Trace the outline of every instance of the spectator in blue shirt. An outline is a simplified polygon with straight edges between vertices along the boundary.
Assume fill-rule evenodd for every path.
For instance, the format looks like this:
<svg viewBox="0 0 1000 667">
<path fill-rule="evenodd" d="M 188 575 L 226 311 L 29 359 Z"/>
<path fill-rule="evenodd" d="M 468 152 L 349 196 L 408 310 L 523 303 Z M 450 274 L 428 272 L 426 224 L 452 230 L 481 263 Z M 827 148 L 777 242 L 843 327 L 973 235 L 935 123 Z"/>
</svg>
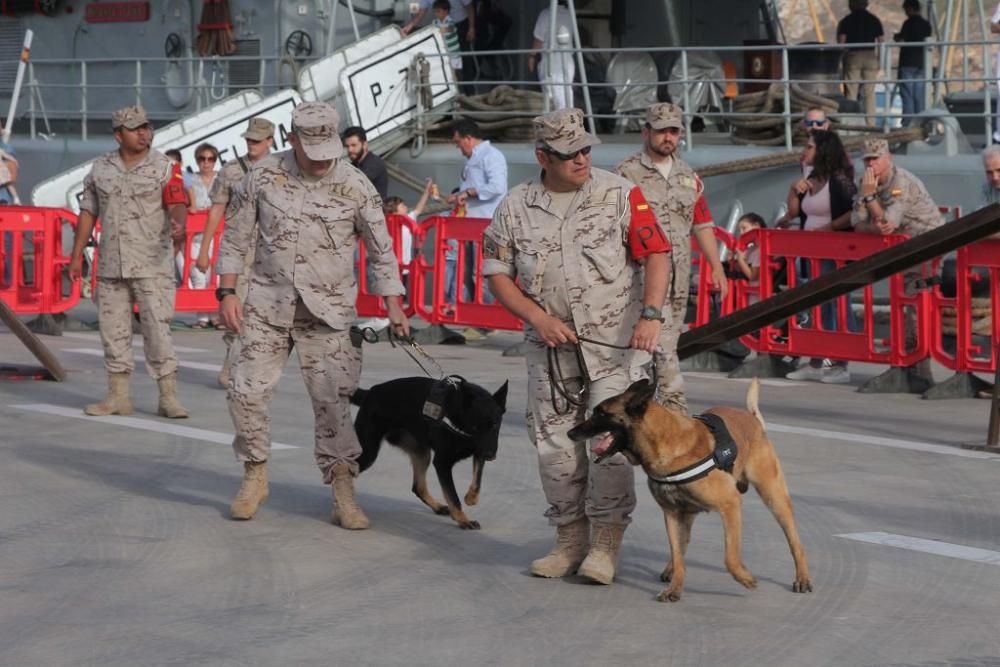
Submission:
<svg viewBox="0 0 1000 667">
<path fill-rule="evenodd" d="M 447 203 L 460 209 L 464 208 L 466 217 L 491 219 L 495 210 L 508 189 L 508 171 L 506 159 L 502 152 L 485 139 L 479 126 L 471 119 L 462 119 L 454 127 L 453 142 L 467 160 L 463 170 L 458 192 L 448 196 Z M 478 257 L 477 244 L 467 243 L 466 257 L 477 261 L 467 261 L 464 270 L 465 293 L 467 298 L 473 293 Z M 492 304 L 493 298 L 484 282 L 483 289 L 483 301 Z"/>
</svg>

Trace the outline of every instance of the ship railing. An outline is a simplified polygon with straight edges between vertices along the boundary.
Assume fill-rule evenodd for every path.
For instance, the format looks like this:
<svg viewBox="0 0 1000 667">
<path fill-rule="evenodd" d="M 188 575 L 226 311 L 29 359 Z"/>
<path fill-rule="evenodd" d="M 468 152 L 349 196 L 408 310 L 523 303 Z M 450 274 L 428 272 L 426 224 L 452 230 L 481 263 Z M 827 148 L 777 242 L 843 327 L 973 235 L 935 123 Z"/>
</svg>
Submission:
<svg viewBox="0 0 1000 667">
<path fill-rule="evenodd" d="M 146 106 L 154 123 L 166 123 L 186 117 L 242 90 L 255 89 L 265 96 L 297 85 L 298 70 L 319 58 L 293 60 L 289 57 L 253 56 L 228 56 L 207 58 L 194 57 L 123 59 L 33 59 L 29 62 L 21 118 L 27 118 L 31 137 L 36 139 L 41 131 L 52 135 L 54 122 L 72 121 L 74 128 L 79 125 L 79 139 L 88 140 L 88 123 L 106 121 L 114 110 L 134 103 Z M 177 71 L 179 82 L 167 82 L 167 70 Z M 232 81 L 233 65 L 242 68 L 240 80 Z M 123 65 L 127 65 L 132 74 L 123 76 Z M 171 93 L 181 98 L 170 101 Z"/>
<path fill-rule="evenodd" d="M 641 126 L 644 109 L 619 110 L 595 109 L 591 99 L 604 89 L 618 89 L 619 93 L 636 89 L 662 90 L 666 85 L 682 92 L 673 98 L 684 110 L 688 149 L 693 148 L 696 137 L 691 130 L 695 118 L 725 126 L 731 118 L 774 119 L 783 124 L 785 148 L 791 149 L 797 124 L 803 111 L 792 106 L 794 86 L 834 88 L 842 95 L 847 85 L 838 67 L 836 75 L 825 78 L 792 76 L 792 60 L 804 52 L 847 53 L 848 45 L 834 44 L 772 45 L 754 44 L 741 46 L 550 49 L 543 51 L 543 58 L 552 54 L 572 54 L 577 60 L 578 79 L 572 83 L 547 82 L 543 85 L 536 78 L 487 80 L 482 77 L 468 83 L 477 91 L 484 91 L 500 85 L 531 89 L 572 86 L 593 130 L 600 119 L 615 120 L 618 127 L 635 120 Z M 935 41 L 930 39 L 921 44 L 898 42 L 853 44 L 849 47 L 876 49 L 880 66 L 878 77 L 873 79 L 851 79 L 850 84 L 875 84 L 877 101 L 873 129 L 886 132 L 902 124 L 920 123 L 926 114 L 901 112 L 894 104 L 902 84 L 923 84 L 924 95 L 922 107 L 926 110 L 938 109 L 948 95 L 958 92 L 966 93 L 983 102 L 976 110 L 947 112 L 951 117 L 981 120 L 986 144 L 994 143 L 992 127 L 995 74 L 989 51 L 996 42 L 982 39 Z M 671 62 L 670 70 L 679 65 L 680 78 L 663 78 L 661 66 L 656 80 L 587 82 L 579 81 L 580 59 L 607 64 L 615 54 L 650 54 L 659 62 Z M 692 108 L 696 88 L 708 85 L 721 92 L 719 97 L 730 101 L 748 88 L 760 90 L 776 84 L 782 91 L 783 109 L 773 111 L 738 112 L 728 108 Z M 924 77 L 900 79 L 896 76 L 899 49 L 923 48 Z M 768 72 L 760 76 L 735 76 L 734 62 L 753 56 L 762 57 Z M 718 56 L 723 75 L 714 77 L 695 71 L 694 63 L 702 53 Z M 463 110 L 471 118 L 524 117 L 529 110 L 490 110 Z M 465 58 L 518 57 L 525 59 L 534 51 L 528 50 L 470 51 Z M 937 63 L 949 62 L 956 52 L 961 60 L 961 76 L 948 75 Z M 967 56 L 972 50 L 981 51 L 981 74 L 970 68 Z M 550 110 L 550 99 L 544 95 L 542 112 Z M 852 115 L 863 116 L 864 110 L 859 110 Z"/>
<path fill-rule="evenodd" d="M 190 115 L 239 90 L 256 89 L 265 95 L 295 86 L 298 70 L 312 61 L 270 56 L 232 56 L 224 58 L 146 58 L 124 61 L 133 74 L 122 78 L 122 59 L 35 59 L 30 61 L 21 118 L 28 118 L 31 137 L 38 137 L 40 122 L 50 134 L 53 120 L 71 121 L 83 140 L 88 138 L 88 121 L 104 121 L 114 109 L 133 103 L 145 104 L 156 122 L 168 122 Z M 660 63 L 677 62 L 680 76 L 673 79 L 658 74 L 656 80 L 546 84 L 550 86 L 572 86 L 579 91 L 592 130 L 600 119 L 612 119 L 619 128 L 634 118 L 641 123 L 642 109 L 616 110 L 593 106 L 590 94 L 617 88 L 619 94 L 630 90 L 670 86 L 681 93 L 674 98 L 683 108 L 689 150 L 698 138 L 691 130 L 696 118 L 725 127 L 731 118 L 774 119 L 782 124 L 785 148 L 790 148 L 801 111 L 792 107 L 792 86 L 830 86 L 839 89 L 844 83 L 842 78 L 793 77 L 791 63 L 800 52 L 846 53 L 845 44 L 776 45 L 754 44 L 745 46 L 551 49 L 544 54 L 570 54 L 576 59 L 579 78 L 584 61 L 605 63 L 618 53 L 652 54 Z M 994 143 L 991 128 L 994 76 L 990 54 L 993 42 L 981 40 L 933 41 L 924 42 L 925 76 L 907 81 L 925 84 L 925 110 L 940 104 L 946 95 L 957 92 L 981 95 L 982 104 L 973 111 L 951 111 L 952 117 L 980 119 L 987 143 Z M 919 114 L 905 114 L 893 108 L 893 100 L 901 82 L 895 75 L 898 50 L 918 44 L 889 42 L 866 45 L 878 50 L 881 67 L 878 78 L 855 81 L 875 84 L 882 90 L 876 110 L 877 128 L 887 131 L 901 122 L 920 121 Z M 708 85 L 722 91 L 724 99 L 731 100 L 742 91 L 777 85 L 783 90 L 783 108 L 772 112 L 740 112 L 725 108 L 692 109 L 696 87 Z M 480 79 L 470 82 L 477 92 L 501 85 L 538 90 L 539 81 L 527 74 L 525 65 L 530 49 L 469 52 L 466 57 L 481 60 L 494 56 L 516 59 L 525 78 Z M 695 75 L 693 62 L 702 54 L 714 54 L 729 70 L 720 76 Z M 736 75 L 734 63 L 761 53 L 769 65 L 761 76 Z M 253 81 L 234 84 L 229 76 L 233 63 L 248 63 L 242 72 L 257 71 Z M 961 60 L 961 76 L 950 76 L 934 63 L 949 62 L 957 52 Z M 523 117 L 527 110 L 466 112 L 470 116 Z M 982 72 L 968 68 L 969 51 L 981 51 Z M 180 83 L 166 81 L 168 67 L 180 72 Z M 544 97 L 543 110 L 549 109 L 549 99 Z"/>
</svg>

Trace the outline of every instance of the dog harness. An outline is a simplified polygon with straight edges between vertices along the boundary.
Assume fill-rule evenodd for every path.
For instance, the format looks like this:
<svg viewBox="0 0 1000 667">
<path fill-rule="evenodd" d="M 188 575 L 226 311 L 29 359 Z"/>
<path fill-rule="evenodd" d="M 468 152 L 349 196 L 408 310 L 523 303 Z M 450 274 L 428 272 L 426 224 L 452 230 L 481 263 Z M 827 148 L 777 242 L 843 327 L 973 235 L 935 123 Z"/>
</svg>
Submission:
<svg viewBox="0 0 1000 667">
<path fill-rule="evenodd" d="M 731 473 L 737 457 L 737 447 L 723 420 L 715 414 L 703 414 L 692 417 L 704 423 L 715 439 L 715 447 L 712 454 L 698 462 L 680 470 L 662 477 L 657 477 L 647 473 L 650 480 L 660 484 L 675 485 L 687 483 L 703 478 L 715 468 Z"/>
<path fill-rule="evenodd" d="M 465 380 L 456 374 L 436 381 L 432 384 L 422 409 L 422 414 L 430 423 L 431 428 L 444 428 L 461 437 L 470 438 L 473 436 L 460 428 L 447 416 L 445 409 L 445 402 L 449 393 L 457 388 Z"/>
</svg>

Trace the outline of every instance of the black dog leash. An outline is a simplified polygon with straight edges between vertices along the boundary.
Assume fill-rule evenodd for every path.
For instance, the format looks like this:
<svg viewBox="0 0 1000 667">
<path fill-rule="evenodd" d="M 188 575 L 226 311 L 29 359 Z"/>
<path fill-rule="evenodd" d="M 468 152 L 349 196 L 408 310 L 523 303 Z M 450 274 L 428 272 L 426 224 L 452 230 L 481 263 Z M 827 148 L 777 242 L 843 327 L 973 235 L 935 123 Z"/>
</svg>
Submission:
<svg viewBox="0 0 1000 667">
<path fill-rule="evenodd" d="M 577 335 L 577 343 L 572 344 L 578 367 L 581 373 L 581 388 L 577 391 L 571 391 L 566 385 L 556 347 L 548 348 L 547 358 L 551 397 L 554 412 L 558 415 L 566 415 L 574 408 L 584 407 L 587 403 L 586 396 L 589 390 L 590 380 L 582 350 L 582 343 L 586 343 L 621 350 L 629 350 L 634 348 L 609 343 Z M 654 355 L 650 360 L 653 384 L 657 384 L 658 374 Z M 557 399 L 557 393 L 565 400 L 565 407 L 560 409 Z"/>
<path fill-rule="evenodd" d="M 417 357 L 410 351 L 410 347 L 438 370 L 437 380 L 446 378 L 443 369 L 430 354 L 417 343 L 412 336 L 400 336 L 396 334 L 389 328 L 387 332 L 387 340 L 393 348 L 397 348 L 397 340 L 400 344 L 399 347 L 413 360 L 428 377 L 435 378 Z M 372 327 L 358 328 L 364 341 L 373 344 L 379 341 L 378 333 Z"/>
</svg>

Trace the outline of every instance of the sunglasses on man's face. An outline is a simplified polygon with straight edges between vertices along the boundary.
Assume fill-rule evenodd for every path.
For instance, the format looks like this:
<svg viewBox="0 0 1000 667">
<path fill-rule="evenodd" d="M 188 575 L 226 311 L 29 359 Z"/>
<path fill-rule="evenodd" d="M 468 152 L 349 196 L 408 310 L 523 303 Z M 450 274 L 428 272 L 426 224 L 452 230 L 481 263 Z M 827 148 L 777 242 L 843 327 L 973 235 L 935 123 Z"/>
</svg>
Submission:
<svg viewBox="0 0 1000 667">
<path fill-rule="evenodd" d="M 216 157 L 211 155 L 204 155 L 200 156 L 197 156 L 196 161 L 200 163 L 201 162 L 210 162 L 214 163 L 216 161 Z"/>
<path fill-rule="evenodd" d="M 803 124 L 807 127 L 820 127 L 826 124 L 828 120 L 822 119 L 824 120 L 810 119 L 808 120 L 803 120 Z"/>
<path fill-rule="evenodd" d="M 585 156 L 590 154 L 593 146 L 587 146 L 579 150 L 569 154 L 565 154 L 551 149 L 545 149 L 545 152 L 555 158 L 561 161 L 571 161 L 576 159 L 580 154 Z"/>
</svg>

